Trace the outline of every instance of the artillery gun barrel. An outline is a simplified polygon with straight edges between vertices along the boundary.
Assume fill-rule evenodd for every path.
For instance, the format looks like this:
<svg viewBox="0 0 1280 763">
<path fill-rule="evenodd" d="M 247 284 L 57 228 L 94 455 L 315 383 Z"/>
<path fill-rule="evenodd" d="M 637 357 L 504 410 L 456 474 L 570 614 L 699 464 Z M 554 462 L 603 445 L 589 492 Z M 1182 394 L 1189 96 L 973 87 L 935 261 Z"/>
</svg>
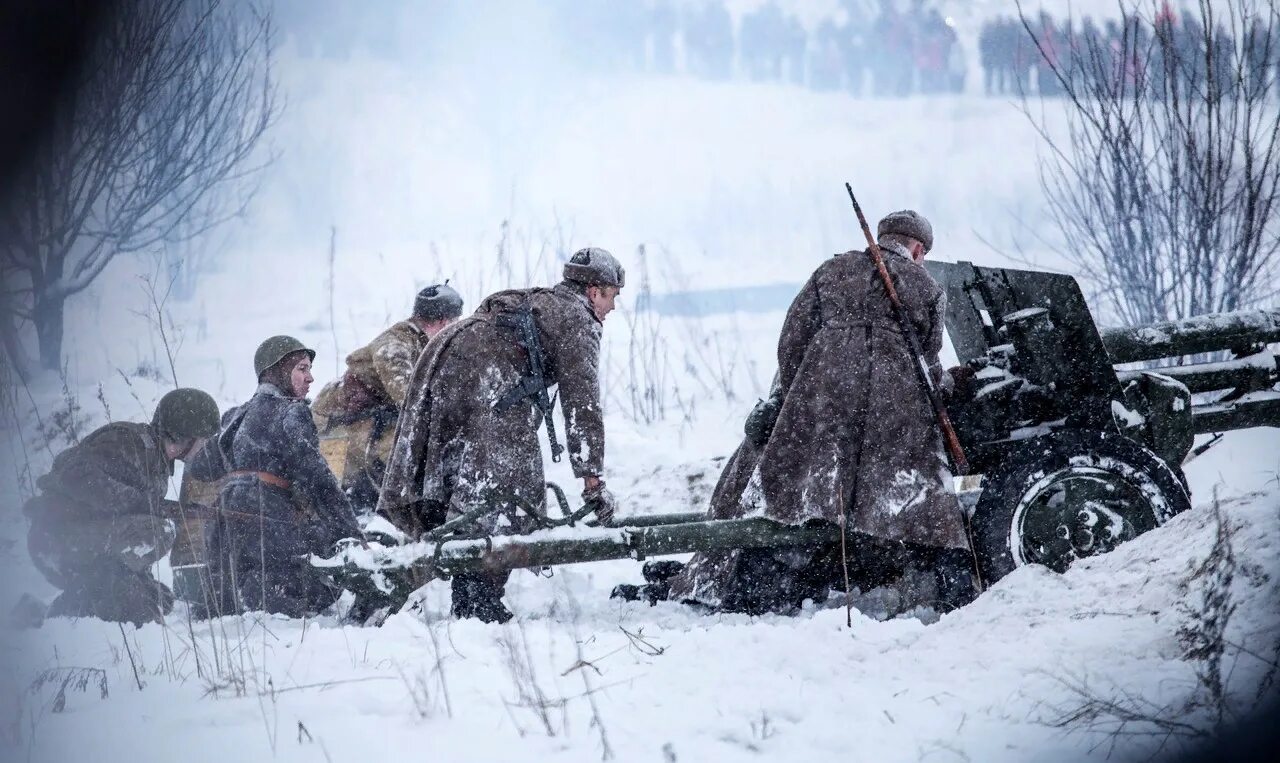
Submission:
<svg viewBox="0 0 1280 763">
<path fill-rule="evenodd" d="M 706 519 L 706 514 L 702 512 L 677 512 L 679 513 L 658 514 L 637 516 L 617 517 L 608 523 L 607 527 L 644 527 L 698 522 Z"/>
<path fill-rule="evenodd" d="M 460 540 L 383 549 L 349 549 L 341 560 L 312 560 L 318 566 L 352 565 L 370 571 L 415 567 L 430 576 L 438 568 L 450 574 L 473 571 L 513 569 L 621 559 L 643 559 L 648 556 L 732 549 L 803 546 L 812 547 L 840 540 L 840 528 L 832 524 L 789 525 L 764 518 L 713 520 L 647 526 L 558 528 L 538 531 L 529 535 Z"/>
<path fill-rule="evenodd" d="M 1263 426 L 1280 427 L 1280 392 L 1263 391 L 1247 395 L 1240 399 L 1192 406 L 1192 431 L 1196 434 L 1216 433 L 1239 429 Z"/>
<path fill-rule="evenodd" d="M 1275 342 L 1280 342 L 1280 309 L 1267 309 L 1202 315 L 1186 319 L 1132 327 L 1102 328 L 1100 334 L 1113 362 L 1117 364 L 1183 356 Z"/>
</svg>

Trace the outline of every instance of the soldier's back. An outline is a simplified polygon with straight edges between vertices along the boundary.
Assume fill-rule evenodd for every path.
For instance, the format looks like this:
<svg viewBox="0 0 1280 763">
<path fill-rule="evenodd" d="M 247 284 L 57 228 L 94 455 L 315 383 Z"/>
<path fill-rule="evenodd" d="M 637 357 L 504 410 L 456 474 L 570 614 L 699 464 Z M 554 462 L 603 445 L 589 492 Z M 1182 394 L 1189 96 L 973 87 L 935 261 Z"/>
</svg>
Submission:
<svg viewBox="0 0 1280 763">
<path fill-rule="evenodd" d="M 52 511 L 81 514 L 98 514 L 147 513 L 165 493 L 168 471 L 161 441 L 148 424 L 130 422 L 113 422 L 99 428 L 57 456 L 49 473 L 39 478 L 37 483 Z"/>
<path fill-rule="evenodd" d="M 838 323 L 846 321 L 884 323 L 892 326 L 897 319 L 880 274 L 868 252 L 854 250 L 831 258 L 820 266 L 815 276 L 824 323 Z M 925 269 L 904 257 L 888 250 L 883 250 L 882 256 L 893 281 L 900 300 L 907 310 L 918 332 L 928 332 L 932 326 L 933 309 L 942 294 L 941 289 Z"/>
</svg>

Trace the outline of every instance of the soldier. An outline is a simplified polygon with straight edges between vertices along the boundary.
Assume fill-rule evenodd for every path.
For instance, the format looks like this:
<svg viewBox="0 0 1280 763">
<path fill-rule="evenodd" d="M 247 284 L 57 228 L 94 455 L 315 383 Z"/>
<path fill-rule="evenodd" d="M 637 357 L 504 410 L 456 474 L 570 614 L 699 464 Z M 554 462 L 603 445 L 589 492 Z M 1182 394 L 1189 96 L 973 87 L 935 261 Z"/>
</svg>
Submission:
<svg viewBox="0 0 1280 763">
<path fill-rule="evenodd" d="M 56 457 L 50 472 L 36 481 L 41 493 L 26 503 L 25 511 L 32 521 L 27 543 L 34 564 L 49 582 L 63 590 L 49 607 L 48 616 L 87 616 L 137 624 L 159 620 L 172 609 L 173 593 L 150 574 L 150 567 L 169 552 L 176 536 L 173 522 L 161 514 L 175 460 L 185 460 L 218 430 L 218 407 L 210 396 L 198 390 L 181 387 L 162 396 L 150 423 L 114 422 L 102 427 Z"/>
<path fill-rule="evenodd" d="M 910 351 L 870 256 L 853 250 L 834 257 L 819 267 L 789 308 L 778 344 L 778 374 L 770 400 L 757 415 L 758 420 L 720 482 L 736 494 L 713 501 L 713 517 L 764 516 L 791 524 L 848 521 L 847 557 L 852 581 L 864 590 L 912 568 L 932 574 L 937 590 L 924 593 L 946 609 L 960 607 L 974 597 L 969 546 L 931 404 L 917 380 Z M 804 551 L 751 550 L 697 560 L 671 582 L 672 598 L 699 601 L 721 610 L 755 612 L 794 608 L 805 598 L 822 598 L 829 583 L 841 579 L 838 548 Z M 944 294 L 921 265 L 934 240 L 930 223 L 914 211 L 899 211 L 884 218 L 878 225 L 878 239 L 887 265 L 938 382 L 946 390 L 952 383 L 937 361 L 942 344 Z"/>
<path fill-rule="evenodd" d="M 617 260 L 604 249 L 588 248 L 576 252 L 564 267 L 564 280 L 554 287 L 502 291 L 486 298 L 473 315 L 446 328 L 430 343 L 420 359 L 401 415 L 378 509 L 411 536 L 441 524 L 447 517 L 485 506 L 492 511 L 480 521 L 486 532 L 518 532 L 530 526 L 529 512 L 544 513 L 546 488 L 536 428 L 551 415 L 545 388 L 556 385 L 566 426 L 567 448 L 574 475 L 583 480 L 583 496 L 606 521 L 613 511 L 613 499 L 603 483 L 604 431 L 600 398 L 598 362 L 602 323 L 613 307 L 626 275 Z M 455 616 L 502 622 L 513 616 L 500 601 L 509 572 L 453 576 L 452 611 Z M 560 447 L 548 427 L 554 459 L 558 460 Z"/>
<path fill-rule="evenodd" d="M 446 283 L 426 287 L 417 294 L 411 316 L 382 332 L 367 345 L 351 353 L 346 359 L 347 369 L 342 379 L 324 387 L 311 408 L 319 429 L 326 434 L 345 434 L 345 452 L 335 466 L 335 471 L 340 467 L 341 483 L 357 509 L 374 508 L 394 434 L 394 429 L 416 362 L 430 339 L 461 315 L 463 304 L 462 296 Z"/>
<path fill-rule="evenodd" d="M 254 364 L 260 386 L 249 401 L 225 414 L 220 435 L 206 444 L 189 465 L 195 479 L 206 482 L 221 480 L 218 517 L 208 542 L 216 589 L 213 600 L 223 613 L 260 610 L 297 617 L 317 613 L 334 602 L 341 591 L 321 572 L 307 564 L 307 554 L 326 554 L 338 539 L 359 536 L 360 530 L 345 494 L 320 454 L 317 431 L 305 398 L 313 379 L 309 370 L 316 353 L 291 336 L 273 336 L 262 343 L 255 353 Z"/>
</svg>

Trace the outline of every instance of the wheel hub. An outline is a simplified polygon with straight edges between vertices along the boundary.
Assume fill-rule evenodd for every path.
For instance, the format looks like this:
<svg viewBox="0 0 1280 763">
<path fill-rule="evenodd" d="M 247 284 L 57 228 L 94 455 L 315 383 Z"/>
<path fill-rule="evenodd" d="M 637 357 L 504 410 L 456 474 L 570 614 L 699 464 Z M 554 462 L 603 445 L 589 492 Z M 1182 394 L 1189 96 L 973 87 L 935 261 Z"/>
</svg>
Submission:
<svg viewBox="0 0 1280 763">
<path fill-rule="evenodd" d="M 1158 524 L 1149 500 L 1139 489 L 1118 475 L 1101 469 L 1085 467 L 1071 467 L 1047 476 L 1025 494 L 1015 515 L 1015 533 L 1022 541 L 1014 551 L 1019 563 L 1039 563 L 1059 572 L 1065 571 L 1075 559 L 1104 553 Z"/>
</svg>

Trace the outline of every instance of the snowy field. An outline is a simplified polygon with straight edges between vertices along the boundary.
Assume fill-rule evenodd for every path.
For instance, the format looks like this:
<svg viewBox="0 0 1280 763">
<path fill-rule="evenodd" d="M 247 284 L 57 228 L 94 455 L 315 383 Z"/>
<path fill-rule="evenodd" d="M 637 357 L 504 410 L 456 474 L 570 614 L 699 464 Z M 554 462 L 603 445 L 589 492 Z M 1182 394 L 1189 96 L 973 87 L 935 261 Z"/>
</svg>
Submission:
<svg viewBox="0 0 1280 763">
<path fill-rule="evenodd" d="M 783 303 L 697 318 L 635 310 L 644 282 L 655 294 L 801 283 L 824 257 L 862 244 L 842 184 L 851 180 L 871 218 L 910 205 L 932 218 L 938 259 L 1004 266 L 1020 251 L 1050 270 L 1057 266 L 1035 170 L 1036 135 L 1012 103 L 971 93 L 896 101 L 860 100 L 785 87 L 647 77 L 601 79 L 565 70 L 536 42 L 537 17 L 500 21 L 480 40 L 462 36 L 444 65 L 425 73 L 378 61 L 324 62 L 281 51 L 280 74 L 289 105 L 273 137 L 279 154 L 246 218 L 174 254 L 202 263 L 194 289 L 152 308 L 140 277 L 162 278 L 165 264 L 142 257 L 116 260 L 90 290 L 69 302 L 65 370 L 20 390 L 15 420 L 3 422 L 5 468 L 0 474 L 0 619 L 25 592 L 47 601 L 55 594 L 27 559 L 21 499 L 67 441 L 111 419 L 143 420 L 173 381 L 209 390 L 224 408 L 252 393 L 251 352 L 266 335 L 292 333 L 318 349 L 316 389 L 340 373 L 341 358 L 407 312 L 417 288 L 448 277 L 471 305 L 506 285 L 549 284 L 565 254 L 584 245 L 605 246 L 622 258 L 631 279 L 604 331 L 607 479 L 627 514 L 700 510 L 741 433 L 742 418 L 770 381 Z M 1228 641 L 1271 649 L 1280 636 L 1280 431 L 1235 432 L 1187 467 L 1194 509 L 1109 555 L 1078 564 L 1065 575 L 1021 568 L 960 612 L 897 612 L 892 591 L 856 595 L 852 629 L 839 598 L 794 617 L 700 616 L 670 603 L 653 607 L 607 599 L 615 583 L 639 581 L 639 564 L 619 562 L 561 567 L 549 578 L 517 571 L 506 598 L 517 619 L 504 627 L 449 620 L 447 585 L 432 583 L 421 605 L 375 629 L 255 616 L 192 623 L 180 607 L 162 627 L 55 621 L 35 631 L 0 626 L 0 750 L 30 761 L 95 760 L 544 760 L 1058 760 L 1153 752 L 1161 736 L 1110 737 L 1102 724 L 1054 725 L 1090 697 L 1136 697 L 1198 729 L 1215 722 L 1178 638 L 1203 591 L 1190 577 L 1219 537 L 1213 495 L 1235 538 Z M 1271 658 L 1234 652 L 1228 656 L 1228 712 L 1249 709 Z M 953 2 L 962 40 L 1003 4 Z M 548 465 L 548 477 L 577 492 L 564 464 Z"/>
<path fill-rule="evenodd" d="M 1280 513 L 1275 477 L 1233 471 L 1258 448 L 1275 448 L 1275 439 L 1243 434 L 1191 466 L 1190 477 L 1199 499 L 1196 509 L 1110 554 L 1077 565 L 1064 576 L 1028 566 L 1003 579 L 972 605 L 936 620 L 926 612 L 881 622 L 891 596 L 858 596 L 851 630 L 838 600 L 795 617 L 699 616 L 675 604 L 620 603 L 605 598 L 612 584 L 638 578 L 638 564 L 622 562 L 561 567 L 549 579 L 518 571 L 506 596 L 518 619 L 503 627 L 449 619 L 447 586 L 429 584 L 422 609 L 393 616 L 381 629 L 342 627 L 331 616 L 305 622 L 248 616 L 192 623 L 178 610 L 165 625 L 133 630 L 95 621 L 51 622 L 38 631 L 4 632 L 4 648 L 29 660 L 0 692 L 19 749 L 32 761 L 85 760 L 93 749 L 110 750 L 122 760 L 346 760 L 601 760 L 607 748 L 617 760 L 1024 760 L 1106 759 L 1112 739 L 1081 724 L 1072 734 L 1053 725 L 1082 705 L 1081 686 L 1105 698 L 1127 693 L 1177 709 L 1196 696 L 1196 675 L 1176 637 L 1201 589 L 1183 583 L 1214 545 L 1217 525 L 1207 499 L 1219 478 L 1236 474 L 1220 499 L 1223 518 L 1236 528 L 1233 547 L 1240 569 L 1230 590 L 1237 608 L 1226 637 L 1239 644 L 1274 644 L 1280 621 L 1276 608 Z M 38 671 L 56 666 L 95 667 L 84 691 L 67 690 L 63 712 L 53 711 L 59 682 L 32 689 Z M 1263 673 L 1263 665 L 1246 655 L 1231 661 L 1231 707 L 1248 708 Z M 669 486 L 687 482 L 703 468 L 662 459 L 651 445 L 648 460 Z M 1119 739 L 1120 754 L 1155 751 L 1160 738 Z M 680 490 L 655 491 L 640 509 L 668 508 Z M 1177 711 L 1172 717 L 1208 724 L 1205 711 Z M 630 479 L 652 480 L 640 473 L 617 479 L 631 497 Z"/>
</svg>

